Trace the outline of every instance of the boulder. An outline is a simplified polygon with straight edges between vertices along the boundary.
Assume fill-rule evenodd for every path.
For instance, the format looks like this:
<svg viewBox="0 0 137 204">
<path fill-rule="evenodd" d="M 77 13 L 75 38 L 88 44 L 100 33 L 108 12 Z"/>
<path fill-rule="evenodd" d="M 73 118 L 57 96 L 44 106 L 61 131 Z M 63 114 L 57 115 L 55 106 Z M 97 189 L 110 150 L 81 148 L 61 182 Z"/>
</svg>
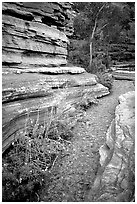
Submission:
<svg viewBox="0 0 137 204">
<path fill-rule="evenodd" d="M 132 202 L 134 199 L 135 183 L 135 124 L 135 92 L 133 91 L 122 95 L 119 98 L 119 104 L 116 108 L 115 113 L 115 117 L 110 126 L 107 133 L 106 137 L 106 141 L 104 145 L 100 147 L 100 167 L 97 174 L 95 181 L 89 196 L 93 195 L 93 189 L 95 198 L 94 196 L 95 201 L 102 202 Z"/>
</svg>

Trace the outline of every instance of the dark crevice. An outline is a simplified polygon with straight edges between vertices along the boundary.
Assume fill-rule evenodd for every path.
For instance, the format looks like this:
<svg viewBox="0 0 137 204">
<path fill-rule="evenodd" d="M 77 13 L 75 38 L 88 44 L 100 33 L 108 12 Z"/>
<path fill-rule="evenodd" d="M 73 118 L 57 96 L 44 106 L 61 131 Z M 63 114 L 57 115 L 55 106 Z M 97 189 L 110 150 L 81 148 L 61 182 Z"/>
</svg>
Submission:
<svg viewBox="0 0 137 204">
<path fill-rule="evenodd" d="M 24 13 L 24 15 L 22 11 L 18 11 L 18 12 L 12 9 L 8 8 L 8 9 L 2 11 L 2 16 L 4 14 L 14 16 L 12 17 L 16 17 L 24 20 L 31 21 L 35 18 L 33 16 L 32 14 Z"/>
<path fill-rule="evenodd" d="M 12 62 L 2 62 L 2 65 L 5 66 L 14 66 L 15 64 L 15 66 L 20 64 L 22 63 Z"/>
<path fill-rule="evenodd" d="M 14 98 L 9 98 L 11 97 L 3 99 L 2 104 L 4 104 L 12 102 L 21 101 L 25 99 L 26 100 L 33 99 L 34 98 L 38 98 L 47 97 L 52 95 L 52 93 L 47 93 L 43 92 L 45 93 L 33 93 L 33 95 L 29 94 L 31 95 L 25 94 L 23 94 L 19 96 L 15 96 Z"/>
<path fill-rule="evenodd" d="M 42 23 L 43 23 L 49 26 L 58 26 L 63 25 L 59 22 L 56 22 L 58 21 L 49 16 L 46 16 L 42 18 Z"/>
<path fill-rule="evenodd" d="M 66 56 L 63 54 L 59 54 L 46 52 L 31 50 L 27 49 L 27 50 L 22 48 L 22 49 L 17 48 L 15 47 L 11 47 L 13 46 L 9 47 L 4 46 L 1 48 L 5 51 L 9 51 L 8 52 L 13 50 L 22 51 L 23 54 L 35 53 L 44 54 L 51 57 L 51 58 L 56 56 L 60 56 L 62 59 L 62 56 Z"/>
</svg>

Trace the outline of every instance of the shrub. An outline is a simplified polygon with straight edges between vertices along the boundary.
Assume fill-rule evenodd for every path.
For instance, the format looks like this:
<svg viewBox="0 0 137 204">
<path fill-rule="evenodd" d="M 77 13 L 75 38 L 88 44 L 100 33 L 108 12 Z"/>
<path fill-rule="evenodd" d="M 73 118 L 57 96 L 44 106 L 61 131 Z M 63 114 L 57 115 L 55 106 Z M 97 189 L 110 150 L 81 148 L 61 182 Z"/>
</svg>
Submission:
<svg viewBox="0 0 137 204">
<path fill-rule="evenodd" d="M 89 65 L 89 43 L 87 41 L 83 40 L 72 40 L 71 39 L 70 44 L 68 48 L 68 59 L 69 63 L 71 63 L 75 65 L 84 67 L 86 70 Z"/>
<path fill-rule="evenodd" d="M 106 69 L 109 70 L 111 62 L 111 59 L 107 52 L 107 49 L 103 48 L 102 51 L 101 51 L 97 53 L 97 50 L 94 48 L 100 46 L 98 45 L 94 45 L 93 54 L 93 62 L 90 68 L 89 65 L 90 57 L 89 42 L 86 40 L 70 40 L 70 44 L 68 48 L 68 59 L 69 63 L 76 65 L 81 66 L 85 68 L 87 72 L 93 73 L 95 74 L 96 72 L 103 71 Z"/>
<path fill-rule="evenodd" d="M 55 163 L 58 156 L 64 149 L 67 140 L 70 140 L 73 135 L 72 134 L 68 127 L 55 117 L 51 117 L 47 123 L 40 125 L 38 118 L 35 124 L 30 125 L 30 118 L 27 119 L 27 124 L 25 124 L 25 132 L 20 132 L 16 135 L 16 139 L 12 145 L 6 151 L 3 155 L 3 159 L 2 164 L 3 168 L 2 173 L 2 187 L 3 195 L 2 200 L 8 202 L 17 202 L 39 201 L 40 196 L 39 195 L 42 189 L 49 186 L 50 180 L 50 176 Z"/>
<path fill-rule="evenodd" d="M 100 83 L 105 86 L 110 90 L 112 89 L 113 81 L 113 79 L 112 74 L 111 74 L 107 72 L 100 72 L 96 73 L 96 74 L 98 78 L 98 83 Z"/>
<path fill-rule="evenodd" d="M 87 94 L 79 101 L 79 104 L 78 102 L 76 106 L 78 107 L 76 108 L 79 108 L 85 111 L 86 110 L 92 106 L 93 105 L 97 105 L 98 103 L 98 99 L 94 97 Z"/>
</svg>

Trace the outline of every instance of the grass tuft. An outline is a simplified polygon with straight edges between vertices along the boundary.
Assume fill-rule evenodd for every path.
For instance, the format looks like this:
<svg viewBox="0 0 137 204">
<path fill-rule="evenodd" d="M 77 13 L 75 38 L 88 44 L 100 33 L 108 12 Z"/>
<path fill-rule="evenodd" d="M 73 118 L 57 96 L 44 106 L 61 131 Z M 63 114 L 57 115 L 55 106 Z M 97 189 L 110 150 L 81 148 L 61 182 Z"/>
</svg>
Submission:
<svg viewBox="0 0 137 204">
<path fill-rule="evenodd" d="M 32 201 L 38 202 L 40 199 L 40 193 L 42 189 L 49 185 L 50 181 L 50 176 L 59 155 L 64 151 L 66 147 L 66 143 L 71 144 L 70 140 L 72 139 L 73 135 L 71 131 L 68 126 L 59 119 L 59 118 L 54 116 L 52 109 L 48 123 L 45 120 L 43 124 L 39 124 L 39 110 L 36 121 L 32 121 L 28 114 L 25 124 L 25 128 L 24 132 L 18 132 L 16 139 L 3 155 L 2 166 L 2 190 L 3 194 L 2 201 L 7 202 L 34 202 Z"/>
</svg>

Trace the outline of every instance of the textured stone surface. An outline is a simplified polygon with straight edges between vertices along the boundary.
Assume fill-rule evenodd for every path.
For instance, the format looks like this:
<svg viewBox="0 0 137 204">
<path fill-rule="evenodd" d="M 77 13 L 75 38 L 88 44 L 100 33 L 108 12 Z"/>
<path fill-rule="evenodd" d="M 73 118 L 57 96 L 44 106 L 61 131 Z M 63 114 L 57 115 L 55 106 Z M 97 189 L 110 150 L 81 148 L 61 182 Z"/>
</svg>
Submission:
<svg viewBox="0 0 137 204">
<path fill-rule="evenodd" d="M 25 69 L 39 67 L 54 66 L 65 65 L 67 62 L 66 58 L 67 54 L 67 46 L 69 42 L 66 33 L 69 37 L 73 32 L 73 27 L 71 11 L 71 3 L 64 3 L 50 2 L 52 3 L 44 2 L 28 2 L 20 3 L 14 2 L 8 3 L 4 2 L 2 5 L 2 52 L 2 56 L 3 68 L 20 68 Z"/>
<path fill-rule="evenodd" d="M 3 118 L 3 149 L 5 149 L 10 142 L 14 139 L 14 135 L 17 130 L 25 128 L 24 124 L 28 113 L 29 112 L 33 119 L 36 119 L 39 109 L 40 115 L 40 122 L 44 121 L 44 117 L 49 118 L 45 116 L 45 111 L 54 107 L 58 112 L 62 112 L 68 110 L 75 111 L 79 103 L 82 99 L 95 98 L 103 96 L 109 94 L 108 89 L 102 85 L 97 83 L 96 79 L 98 78 L 94 75 L 87 73 L 81 68 L 74 67 L 74 71 L 71 66 L 70 70 L 75 73 L 77 69 L 77 72 L 84 72 L 79 74 L 46 74 L 35 73 L 9 74 L 3 74 L 3 82 L 2 86 L 3 90 L 2 96 L 3 100 L 3 110 L 2 114 Z"/>
<path fill-rule="evenodd" d="M 2 5 L 2 38 L 2 57 L 3 67 L 2 71 L 3 75 L 2 91 L 3 113 L 2 111 L 3 121 L 3 151 L 5 150 L 15 137 L 15 133 L 20 129 L 24 129 L 25 121 L 29 114 L 34 119 L 36 119 L 39 111 L 40 121 L 48 120 L 51 107 L 55 107 L 55 111 L 61 112 L 67 110 L 75 111 L 77 105 L 82 99 L 87 100 L 88 97 L 95 98 L 103 96 L 109 93 L 108 89 L 100 84 L 97 83 L 96 76 L 86 73 L 84 69 L 80 67 L 66 67 L 67 57 L 68 36 L 71 36 L 73 32 L 73 13 L 71 9 L 71 3 L 63 2 L 9 2 L 11 3 L 4 2 Z"/>
<path fill-rule="evenodd" d="M 112 69 L 113 68 L 118 70 L 122 70 L 133 71 L 135 70 L 135 64 L 133 63 L 129 63 L 125 64 L 124 62 L 124 64 L 118 63 L 120 64 L 113 65 Z"/>
<path fill-rule="evenodd" d="M 96 178 L 93 186 L 92 191 L 95 190 L 96 201 L 113 202 L 128 202 L 134 200 L 135 164 L 135 156 L 134 152 L 135 138 L 135 92 L 133 91 L 120 96 L 119 101 L 120 104 L 116 107 L 115 114 L 115 118 L 112 122 L 108 130 L 106 138 L 106 142 L 100 149 L 100 162 L 101 166 L 98 171 L 98 174 Z"/>
<path fill-rule="evenodd" d="M 3 70 L 3 74 L 13 74 L 17 73 L 15 74 L 28 73 L 36 73 L 51 74 L 69 74 L 67 73 L 72 74 L 78 74 L 86 72 L 84 68 L 80 67 L 74 67 L 76 66 L 70 67 L 64 66 L 66 67 L 60 66 L 62 67 L 48 67 L 34 68 L 30 69 L 32 68 L 30 68 L 26 70 L 27 69 L 23 70 L 25 69 L 18 69 L 14 68 L 10 69 L 11 68 L 6 68 Z"/>
<path fill-rule="evenodd" d="M 130 80 L 135 81 L 135 71 L 129 71 L 121 70 L 117 70 L 113 72 L 113 77 L 118 80 Z"/>
<path fill-rule="evenodd" d="M 135 81 L 135 64 L 133 63 L 130 63 L 126 64 L 117 64 L 112 66 L 111 69 L 113 72 L 113 76 L 115 79 L 124 80 L 130 80 Z"/>
</svg>

